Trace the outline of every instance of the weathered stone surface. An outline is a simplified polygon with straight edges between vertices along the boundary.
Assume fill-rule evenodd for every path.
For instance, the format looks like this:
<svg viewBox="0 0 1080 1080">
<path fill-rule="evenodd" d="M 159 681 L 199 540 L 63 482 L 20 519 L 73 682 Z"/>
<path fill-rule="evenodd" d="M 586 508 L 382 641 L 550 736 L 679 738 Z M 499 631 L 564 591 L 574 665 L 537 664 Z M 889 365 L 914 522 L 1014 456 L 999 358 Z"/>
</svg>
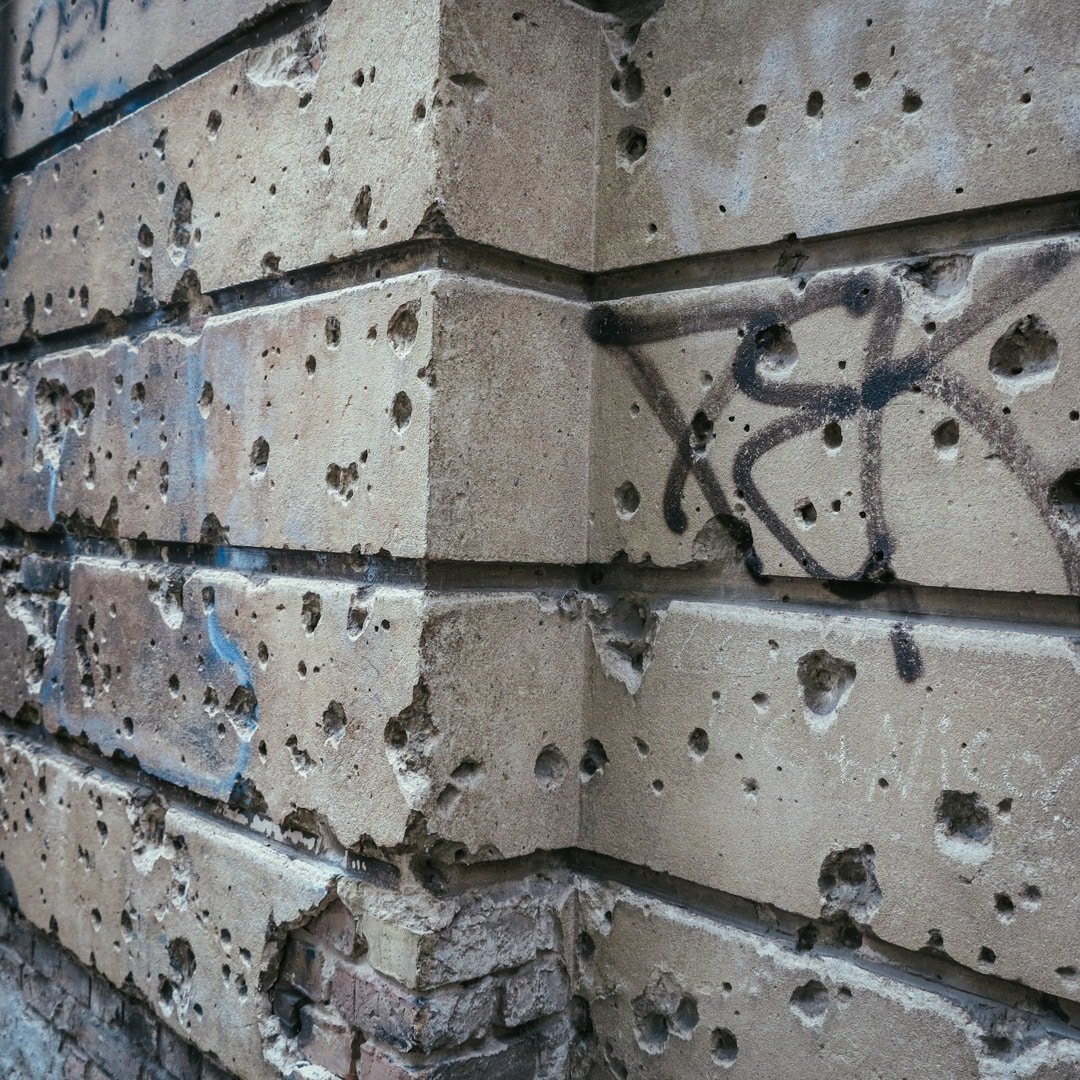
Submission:
<svg viewBox="0 0 1080 1080">
<path fill-rule="evenodd" d="M 1074 825 L 1080 806 L 1070 779 L 1080 762 L 1073 736 L 1074 703 L 1080 688 L 1080 652 L 1071 637 L 921 622 L 904 626 L 887 620 L 674 601 L 657 609 L 643 654 L 641 685 L 632 694 L 605 656 L 596 665 L 585 735 L 601 744 L 604 763 L 582 790 L 582 846 L 812 917 L 846 913 L 879 936 L 913 950 L 936 945 L 965 965 L 1071 998 L 1079 998 L 1080 902 L 1072 885 L 1079 853 Z"/>
<path fill-rule="evenodd" d="M 605 560 L 618 551 L 664 565 L 736 559 L 748 526 L 761 570 L 769 574 L 877 581 L 899 580 L 963 588 L 1073 593 L 1080 590 L 1080 511 L 1073 478 L 1080 460 L 1080 326 L 1074 298 L 1080 248 L 1071 238 L 829 272 L 631 299 L 593 311 L 589 326 L 600 343 L 593 382 L 592 558 Z"/>
<path fill-rule="evenodd" d="M 583 264 L 591 258 L 592 233 L 562 209 L 563 191 L 546 180 L 554 171 L 583 180 L 592 175 L 592 110 L 579 104 L 596 96 L 575 77 L 581 58 L 577 43 L 596 19 L 561 4 L 543 3 L 544 15 L 516 18 L 501 5 L 486 3 L 455 13 L 443 44 L 438 0 L 334 4 L 326 14 L 282 41 L 254 49 L 192 81 L 13 181 L 0 212 L 9 240 L 5 259 L 0 341 L 15 341 L 27 326 L 40 334 L 82 324 L 103 309 L 116 314 L 170 298 L 189 270 L 205 292 L 411 239 L 468 229 L 470 237 L 561 262 Z M 556 141 L 534 140 L 524 159 L 517 140 L 508 145 L 504 156 L 527 181 L 508 185 L 504 169 L 487 162 L 492 124 L 520 131 L 550 123 L 552 112 L 578 117 Z M 479 58 L 472 43 L 480 25 L 497 25 L 505 48 Z M 544 94 L 523 98 L 514 82 L 531 70 L 544 76 Z M 591 205 L 589 192 L 573 193 L 574 204 Z M 593 36 L 580 47 L 594 54 Z"/>
<path fill-rule="evenodd" d="M 589 1077 L 765 1076 L 777 1080 L 822 1076 L 857 1079 L 890 1077 L 1067 1078 L 1080 1069 L 1080 1042 L 1024 1015 L 971 998 L 945 996 L 924 984 L 900 982 L 839 957 L 799 954 L 783 939 L 759 935 L 620 889 L 590 888 L 583 891 L 582 921 L 586 958 L 577 974 L 597 1031 Z"/>
<path fill-rule="evenodd" d="M 572 843 L 577 822 L 576 781 L 568 768 L 540 778 L 534 765 L 546 746 L 573 758 L 580 728 L 582 624 L 531 597 L 509 595 L 425 597 L 419 590 L 281 577 L 258 580 L 233 572 L 201 569 L 187 576 L 166 566 L 124 566 L 112 560 L 80 559 L 71 571 L 70 597 L 41 675 L 43 716 L 47 727 L 86 735 L 102 753 L 134 755 L 149 774 L 309 834 L 325 826 L 340 844 L 400 845 L 419 813 L 431 833 L 488 855 L 511 855 Z M 24 700 L 37 701 L 30 683 Z"/>
<path fill-rule="evenodd" d="M 138 340 L 121 339 L 106 347 L 63 352 L 0 375 L 0 479 L 7 493 L 2 518 L 28 531 L 44 531 L 57 522 L 90 522 L 120 536 L 272 547 L 466 559 L 580 561 L 585 553 L 589 363 L 572 345 L 583 343 L 580 306 L 516 289 L 477 285 L 454 275 L 420 273 L 304 300 L 207 319 L 202 328 L 155 331 Z M 491 521 L 512 503 L 518 509 L 494 529 Z"/>
<path fill-rule="evenodd" d="M 297 0 L 237 0 L 121 5 L 102 0 L 88 0 L 74 4 L 41 3 L 37 0 L 13 0 L 4 16 L 13 33 L 4 37 L 2 61 L 10 74 L 9 99 L 3 103 L 6 132 L 2 148 L 3 157 L 13 157 L 67 128 L 77 117 L 89 115 L 154 77 L 155 70 L 165 70 L 239 28 L 250 18 L 272 7 L 284 7 Z"/>
<path fill-rule="evenodd" d="M 0 834 L 3 861 L 20 908 L 35 925 L 48 930 L 53 919 L 59 941 L 118 986 L 130 975 L 135 987 L 149 999 L 164 1022 L 247 1078 L 280 1075 L 264 1058 L 264 1047 L 273 1047 L 280 1033 L 268 1012 L 260 982 L 288 925 L 308 919 L 328 897 L 336 873 L 331 869 L 270 847 L 257 837 L 221 827 L 201 815 L 165 806 L 145 791 L 137 791 L 62 757 L 8 735 L 2 744 L 4 808 Z"/>
<path fill-rule="evenodd" d="M 1073 20 L 1067 0 L 1054 0 L 990 7 L 978 0 L 910 9 L 890 6 L 871 11 L 840 2 L 812 5 L 783 0 L 765 6 L 741 0 L 722 9 L 687 3 L 639 5 L 632 31 L 611 30 L 599 146 L 598 267 L 650 263 L 677 256 L 770 243 L 795 232 L 800 237 L 842 232 L 1071 191 L 1075 186 L 1076 100 L 1069 90 Z M 655 13 L 640 23 L 642 7 Z"/>
</svg>

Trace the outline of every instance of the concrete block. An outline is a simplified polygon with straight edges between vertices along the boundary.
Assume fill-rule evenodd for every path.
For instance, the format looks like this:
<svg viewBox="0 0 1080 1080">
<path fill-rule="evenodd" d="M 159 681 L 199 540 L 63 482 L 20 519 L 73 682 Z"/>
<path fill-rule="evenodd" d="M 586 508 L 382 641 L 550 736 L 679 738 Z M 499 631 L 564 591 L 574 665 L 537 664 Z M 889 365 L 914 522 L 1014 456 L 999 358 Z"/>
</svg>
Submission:
<svg viewBox="0 0 1080 1080">
<path fill-rule="evenodd" d="M 1073 1033 L 1054 1030 L 1025 1015 L 969 997 L 947 996 L 928 984 L 904 983 L 839 957 L 798 954 L 785 943 L 616 888 L 584 891 L 583 926 L 596 950 L 579 976 L 598 1032 L 592 1075 L 681 1076 L 762 1076 L 783 1080 L 815 1076 L 857 1079 L 894 1076 L 1065 1077 L 1080 1067 L 1080 1044 Z"/>
<path fill-rule="evenodd" d="M 208 319 L 200 328 L 160 331 L 105 347 L 64 352 L 6 372 L 0 383 L 0 479 L 8 493 L 3 519 L 32 532 L 88 522 L 113 535 L 261 547 L 390 554 L 398 557 L 576 562 L 585 557 L 587 517 L 589 354 L 580 305 L 522 290 L 472 283 L 457 275 L 425 273 Z"/>
<path fill-rule="evenodd" d="M 601 107 L 597 228 L 599 267 L 649 263 L 686 255 L 773 243 L 792 233 L 801 238 L 862 229 L 1068 192 L 1075 181 L 1068 134 L 1076 115 L 1066 85 L 1065 66 L 1051 59 L 1069 54 L 1069 5 L 1062 0 L 1007 10 L 968 0 L 945 7 L 864 10 L 842 3 L 810 6 L 789 0 L 762 6 L 741 0 L 720 10 L 681 3 L 651 5 L 609 30 Z"/>
<path fill-rule="evenodd" d="M 591 328 L 600 345 L 594 376 L 591 558 L 603 562 L 619 551 L 666 566 L 692 562 L 737 563 L 748 535 L 765 574 L 871 582 L 897 579 L 936 586 L 1070 594 L 1080 588 L 1076 501 L 1072 480 L 1080 456 L 1078 318 L 1072 299 L 1078 278 L 1076 242 L 1060 239 L 905 261 L 625 300 L 592 313 Z"/>
<path fill-rule="evenodd" d="M 42 5 L 33 0 L 13 0 L 6 18 L 12 32 L 3 41 L 3 63 L 10 74 L 9 99 L 3 103 L 7 129 L 2 154 L 9 158 L 68 128 L 79 117 L 89 115 L 153 78 L 157 69 L 163 71 L 234 31 L 250 18 L 273 6 L 265 0 L 227 0 L 223 4 L 202 0 L 196 3 L 121 6 L 97 3 L 77 5 Z"/>
<path fill-rule="evenodd" d="M 351 0 L 277 41 L 248 51 L 169 93 L 13 181 L 0 209 L 10 237 L 4 262 L 0 341 L 14 342 L 28 327 L 40 335 L 83 324 L 103 311 L 118 314 L 170 299 L 189 271 L 207 292 L 425 236 L 459 233 L 553 261 L 584 264 L 592 259 L 591 228 L 581 228 L 578 213 L 591 221 L 595 84 L 576 77 L 582 62 L 597 53 L 596 17 L 548 0 L 509 11 L 493 2 L 452 9 L 443 31 L 444 6 L 433 0 L 363 3 Z M 517 138 L 491 160 L 491 125 L 524 132 L 527 150 Z M 539 125 L 553 132 L 552 115 L 574 116 L 551 141 L 533 137 Z M 516 81 L 531 74 L 542 92 L 523 96 Z M 481 58 L 474 49 L 478 34 L 499 36 Z M 568 193 L 549 179 L 556 171 L 573 185 Z"/>
<path fill-rule="evenodd" d="M 58 629 L 57 661 L 46 672 L 45 721 L 48 728 L 86 734 L 103 753 L 133 754 L 150 774 L 309 834 L 322 822 L 347 847 L 368 836 L 381 846 L 401 843 L 415 811 L 425 814 L 432 832 L 469 850 L 510 855 L 572 843 L 577 815 L 572 776 L 537 777 L 535 762 L 552 745 L 571 755 L 578 738 L 583 671 L 580 664 L 583 623 L 532 596 L 483 594 L 427 598 L 420 590 L 284 577 L 254 578 L 229 571 L 199 570 L 184 579 L 163 565 L 153 569 L 85 558 L 73 567 L 69 607 Z M 506 662 L 491 659 L 497 646 Z"/>
<path fill-rule="evenodd" d="M 609 659 L 596 662 L 587 734 L 602 747 L 603 764 L 582 790 L 582 846 L 811 917 L 846 913 L 880 937 L 913 950 L 936 944 L 963 965 L 1066 997 L 1080 998 L 1075 972 L 1080 956 L 1080 902 L 1071 884 L 1079 852 L 1070 823 L 1079 810 L 1069 777 L 1078 765 L 1071 720 L 1080 674 L 1080 654 L 1069 636 L 924 621 L 904 625 L 880 618 L 673 601 L 655 611 L 655 632 L 644 648 L 640 687 L 631 694 Z"/>
</svg>

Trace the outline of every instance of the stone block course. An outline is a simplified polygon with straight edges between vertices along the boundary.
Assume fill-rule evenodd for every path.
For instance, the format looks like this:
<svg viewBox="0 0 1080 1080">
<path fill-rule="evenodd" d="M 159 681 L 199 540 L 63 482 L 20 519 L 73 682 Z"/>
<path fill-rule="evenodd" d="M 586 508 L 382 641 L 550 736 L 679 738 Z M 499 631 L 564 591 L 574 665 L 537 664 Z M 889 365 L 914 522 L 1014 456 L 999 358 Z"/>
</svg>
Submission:
<svg viewBox="0 0 1080 1080">
<path fill-rule="evenodd" d="M 727 1076 L 1052 1078 L 1080 1076 L 1080 1007 L 1074 717 L 1080 678 L 1080 391 L 1072 24 L 1062 0 L 856 10 L 842 4 L 440 0 L 14 3 L 0 6 L 0 127 L 0 1065 L 0 1074 L 59 1080 L 652 1080 Z"/>
</svg>

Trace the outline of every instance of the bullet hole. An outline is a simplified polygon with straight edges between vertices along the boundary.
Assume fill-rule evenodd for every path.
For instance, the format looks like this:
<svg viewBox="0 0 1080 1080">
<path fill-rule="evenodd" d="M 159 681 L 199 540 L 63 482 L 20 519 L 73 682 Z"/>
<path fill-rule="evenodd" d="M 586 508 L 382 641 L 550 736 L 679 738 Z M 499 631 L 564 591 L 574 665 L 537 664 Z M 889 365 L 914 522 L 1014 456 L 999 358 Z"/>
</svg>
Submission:
<svg viewBox="0 0 1080 1080">
<path fill-rule="evenodd" d="M 650 752 L 649 744 L 644 740 L 636 736 L 632 739 L 636 749 L 640 757 L 645 758 Z"/>
<path fill-rule="evenodd" d="M 216 139 L 222 123 L 222 114 L 217 110 L 211 110 L 208 116 L 206 128 L 208 136 L 211 140 Z"/>
<path fill-rule="evenodd" d="M 811 978 L 808 982 L 795 988 L 789 999 L 789 1005 L 792 1011 L 802 1023 L 812 1025 L 821 1021 L 828 1009 L 828 990 L 820 980 Z"/>
<path fill-rule="evenodd" d="M 364 232 L 368 229 L 372 202 L 371 189 L 369 185 L 364 185 L 360 190 L 354 202 L 352 210 L 352 219 L 355 227 Z"/>
<path fill-rule="evenodd" d="M 710 1039 L 711 1057 L 714 1063 L 724 1068 L 729 1068 L 735 1063 L 738 1052 L 738 1043 L 735 1034 L 727 1028 L 714 1028 L 711 1033 Z"/>
<path fill-rule="evenodd" d="M 744 777 L 742 780 L 742 786 L 744 793 L 749 796 L 756 796 L 759 789 L 759 785 L 756 779 L 751 777 Z"/>
<path fill-rule="evenodd" d="M 196 968 L 196 959 L 190 943 L 184 938 L 180 937 L 170 940 L 168 947 L 168 954 L 170 965 L 179 975 L 180 979 L 185 981 L 191 978 Z"/>
<path fill-rule="evenodd" d="M 707 753 L 709 749 L 709 738 L 707 732 L 701 728 L 695 728 L 691 733 L 688 740 L 688 744 L 690 755 L 694 760 L 700 761 Z"/>
<path fill-rule="evenodd" d="M 79 290 L 79 306 L 80 316 L 85 317 L 89 314 L 89 291 L 87 285 L 82 285 Z"/>
<path fill-rule="evenodd" d="M 347 634 L 351 640 L 356 640 L 362 633 L 368 617 L 368 610 L 360 602 L 358 597 L 353 597 L 350 603 L 350 607 L 347 618 Z"/>
<path fill-rule="evenodd" d="M 249 686 L 237 686 L 225 707 L 225 712 L 235 726 L 248 729 L 253 728 L 256 724 L 257 698 Z"/>
<path fill-rule="evenodd" d="M 132 717 L 125 717 L 123 721 L 123 727 L 125 735 L 129 737 L 132 737 L 134 733 L 134 723 Z"/>
<path fill-rule="evenodd" d="M 872 845 L 865 844 L 860 848 L 849 848 L 831 851 L 824 860 L 819 873 L 818 884 L 824 917 L 843 914 L 863 923 L 870 921 L 880 906 L 882 895 L 875 873 L 875 853 Z"/>
<path fill-rule="evenodd" d="M 333 462 L 328 466 L 325 478 L 326 490 L 344 503 L 350 502 L 355 493 L 355 486 L 359 478 L 359 468 L 356 462 L 351 462 L 346 467 Z"/>
<path fill-rule="evenodd" d="M 534 775 L 540 787 L 545 791 L 550 792 L 556 790 L 563 782 L 567 775 L 569 767 L 565 757 L 555 744 L 546 744 L 539 753 L 534 764 Z"/>
<path fill-rule="evenodd" d="M 658 779 L 654 779 L 651 784 L 651 786 L 655 794 L 661 794 L 664 789 L 664 784 L 662 780 Z"/>
<path fill-rule="evenodd" d="M 1010 394 L 1032 389 L 1052 379 L 1057 371 L 1059 360 L 1058 341 L 1047 325 L 1038 315 L 1030 314 L 1018 320 L 999 338 L 991 349 L 989 369 L 999 387 Z"/>
<path fill-rule="evenodd" d="M 214 609 L 216 601 L 215 592 L 212 586 L 204 586 L 201 592 L 201 599 L 204 607 L 204 611 L 208 612 Z"/>
<path fill-rule="evenodd" d="M 154 234 L 144 222 L 138 230 L 137 239 L 140 254 L 144 256 L 149 256 L 154 243 Z"/>
<path fill-rule="evenodd" d="M 329 146 L 324 146 L 324 147 L 319 156 L 320 163 L 325 167 L 329 167 L 331 160 L 331 154 Z"/>
<path fill-rule="evenodd" d="M 703 457 L 707 451 L 708 446 L 714 438 L 714 422 L 702 411 L 698 411 L 692 418 L 690 426 L 689 441 L 691 452 L 695 457 Z"/>
<path fill-rule="evenodd" d="M 756 692 L 751 698 L 751 702 L 759 712 L 763 712 L 767 710 L 769 702 L 769 697 L 767 693 L 763 692 Z"/>
<path fill-rule="evenodd" d="M 812 923 L 807 923 L 798 929 L 796 937 L 796 952 L 804 952 L 812 950 L 817 943 L 819 932 L 816 926 Z"/>
<path fill-rule="evenodd" d="M 643 91 L 643 82 L 640 70 L 633 61 L 627 61 L 623 70 L 612 77 L 611 88 L 624 104 L 632 104 L 641 98 Z"/>
<path fill-rule="evenodd" d="M 788 378 L 798 361 L 798 352 L 790 330 L 784 324 L 772 324 L 757 331 L 755 338 L 756 357 L 755 364 L 756 374 L 761 378 L 776 380 Z"/>
<path fill-rule="evenodd" d="M 579 959 L 583 962 L 587 962 L 591 960 L 595 954 L 595 942 L 591 935 L 584 931 L 579 933 L 577 940 L 577 951 Z"/>
<path fill-rule="evenodd" d="M 648 144 L 647 134 L 640 128 L 632 125 L 623 128 L 617 135 L 617 159 L 619 166 L 625 169 L 629 169 L 637 163 L 646 153 Z"/>
<path fill-rule="evenodd" d="M 1032 96 L 1029 92 L 1025 92 L 1020 95 L 1020 102 L 1023 104 L 1028 104 L 1032 101 Z"/>
<path fill-rule="evenodd" d="M 981 946 L 978 957 L 979 962 L 990 966 L 996 962 L 996 954 L 993 949 L 987 946 Z"/>
<path fill-rule="evenodd" d="M 872 79 L 871 75 L 867 72 L 863 71 L 855 75 L 853 79 L 853 84 L 856 90 L 863 91 L 867 89 L 871 85 Z"/>
<path fill-rule="evenodd" d="M 346 725 L 346 717 L 342 703 L 332 700 L 322 714 L 322 724 L 324 736 L 330 740 L 339 741 L 344 732 Z"/>
<path fill-rule="evenodd" d="M 395 428 L 400 432 L 404 431 L 410 423 L 413 410 L 411 399 L 404 391 L 399 391 L 392 402 L 391 413 Z"/>
<path fill-rule="evenodd" d="M 934 445 L 939 454 L 945 455 L 956 448 L 959 440 L 959 424 L 954 418 L 947 418 L 934 427 L 932 434 Z"/>
<path fill-rule="evenodd" d="M 257 648 L 257 654 L 259 662 L 264 665 L 268 662 L 269 655 L 269 651 L 265 641 L 259 641 Z"/>
<path fill-rule="evenodd" d="M 178 676 L 174 673 L 169 676 L 168 683 L 169 692 L 174 698 L 180 695 L 180 685 Z"/>
<path fill-rule="evenodd" d="M 811 117 L 816 117 L 820 116 L 823 110 L 823 96 L 820 91 L 814 90 L 809 94 L 806 105 L 806 114 Z"/>
<path fill-rule="evenodd" d="M 1037 907 L 1042 897 L 1042 893 L 1038 886 L 1031 884 L 1025 884 L 1022 891 L 1024 902 L 1027 906 Z"/>
<path fill-rule="evenodd" d="M 268 441 L 264 437 L 260 436 L 255 439 L 249 455 L 251 476 L 260 476 L 264 474 L 267 467 L 270 449 Z"/>
<path fill-rule="evenodd" d="M 921 96 L 913 90 L 905 88 L 901 106 L 904 113 L 910 114 L 919 111 L 923 104 Z"/>
<path fill-rule="evenodd" d="M 210 407 L 214 399 L 214 390 L 212 384 L 208 381 L 204 381 L 197 405 L 201 415 L 205 420 L 208 416 Z"/>
<path fill-rule="evenodd" d="M 614 499 L 617 515 L 624 520 L 630 520 L 635 516 L 640 506 L 640 496 L 635 486 L 630 481 L 626 481 L 615 490 Z"/>
<path fill-rule="evenodd" d="M 305 364 L 305 370 L 309 376 L 313 376 L 317 367 L 317 363 L 316 359 L 313 355 L 309 355 L 306 359 Z"/>
<path fill-rule="evenodd" d="M 764 104 L 758 104 L 751 109 L 748 114 L 746 120 L 746 126 L 751 127 L 755 127 L 761 125 L 766 118 L 767 112 L 767 106 Z"/>
<path fill-rule="evenodd" d="M 997 803 L 997 810 L 1000 815 L 1005 816 L 1009 815 L 1011 813 L 1013 802 L 1011 798 L 1004 798 Z"/>
<path fill-rule="evenodd" d="M 191 240 L 191 227 L 193 211 L 193 200 L 187 184 L 182 182 L 178 185 L 174 198 L 169 234 L 169 255 L 175 265 L 179 265 L 184 259 Z"/>
<path fill-rule="evenodd" d="M 666 972 L 657 976 L 644 992 L 632 1001 L 635 1039 L 642 1050 L 652 1056 L 663 1052 L 671 1035 L 688 1042 L 700 1022 L 699 1012 L 696 1001 L 692 996 L 684 992 L 672 975 Z"/>
<path fill-rule="evenodd" d="M 856 668 L 853 663 L 833 656 L 826 651 L 819 649 L 806 654 L 797 661 L 797 673 L 808 718 L 818 718 L 831 719 L 849 695 L 856 676 Z"/>
<path fill-rule="evenodd" d="M 426 105 L 424 99 L 421 98 L 417 101 L 413 111 L 413 119 L 417 122 L 422 121 L 426 116 Z"/>
<path fill-rule="evenodd" d="M 335 316 L 328 316 L 325 321 L 324 330 L 326 343 L 329 348 L 335 349 L 340 346 L 341 336 L 341 327 L 339 319 Z"/>
<path fill-rule="evenodd" d="M 942 791 L 935 804 L 935 814 L 938 829 L 946 836 L 975 843 L 986 843 L 994 826 L 988 809 L 977 792 L 964 792 L 948 789 Z"/>
<path fill-rule="evenodd" d="M 1080 467 L 1065 471 L 1050 487 L 1048 493 L 1048 499 L 1051 505 L 1074 517 L 1080 516 Z"/>
<path fill-rule="evenodd" d="M 590 739 L 585 742 L 583 755 L 580 762 L 579 769 L 580 778 L 583 783 L 587 783 L 596 776 L 602 774 L 609 760 L 604 747 L 600 740 Z"/>
<path fill-rule="evenodd" d="M 24 103 L 20 95 L 15 91 L 12 96 L 12 111 L 16 118 L 22 117 L 25 107 Z"/>
<path fill-rule="evenodd" d="M 391 318 L 388 324 L 387 332 L 393 348 L 397 351 L 403 353 L 408 352 L 412 347 L 416 339 L 418 331 L 418 321 L 416 315 L 420 305 L 418 301 L 411 301 L 400 306 Z"/>
<path fill-rule="evenodd" d="M 1077 976 L 1077 968 L 1071 965 L 1066 965 L 1055 968 L 1055 974 L 1064 979 L 1075 979 Z"/>
<path fill-rule="evenodd" d="M 804 499 L 797 503 L 795 507 L 794 512 L 800 528 L 807 530 L 813 528 L 817 520 L 817 512 L 813 502 L 808 499 Z"/>
<path fill-rule="evenodd" d="M 220 522 L 215 514 L 211 513 L 205 516 L 201 524 L 199 543 L 207 545 L 220 546 L 228 543 L 228 530 Z"/>
<path fill-rule="evenodd" d="M 995 909 L 1005 922 L 1010 921 L 1015 912 L 1015 905 L 1011 898 L 1008 894 L 999 892 L 994 895 Z"/>
<path fill-rule="evenodd" d="M 280 257 L 271 251 L 267 251 L 263 256 L 260 262 L 261 271 L 263 276 L 278 273 L 280 265 Z"/>
<path fill-rule="evenodd" d="M 828 450 L 834 450 L 839 449 L 843 442 L 843 435 L 841 425 L 835 421 L 830 421 L 823 429 L 822 436 L 824 444 Z"/>
<path fill-rule="evenodd" d="M 321 619 L 322 609 L 321 596 L 313 591 L 309 591 L 304 594 L 302 601 L 302 624 L 307 635 L 313 634 Z"/>
</svg>

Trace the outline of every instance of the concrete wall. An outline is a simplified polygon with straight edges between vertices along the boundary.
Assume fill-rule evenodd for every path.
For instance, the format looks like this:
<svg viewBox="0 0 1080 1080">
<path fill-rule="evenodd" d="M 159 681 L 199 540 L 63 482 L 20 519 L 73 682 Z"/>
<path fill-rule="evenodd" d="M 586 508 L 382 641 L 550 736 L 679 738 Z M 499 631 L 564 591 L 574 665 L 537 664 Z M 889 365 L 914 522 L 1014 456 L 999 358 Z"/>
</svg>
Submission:
<svg viewBox="0 0 1080 1080">
<path fill-rule="evenodd" d="M 582 6 L 562 0 L 254 3 L 17 0 L 0 10 L 5 56 L 0 346 L 0 1060 L 11 1074 L 82 1080 L 404 1080 L 743 1077 L 1069 1077 L 1080 1075 L 1080 917 L 1076 722 L 1080 683 L 1080 373 L 1077 22 L 1064 2 L 708 5 L 683 0 Z"/>
</svg>

